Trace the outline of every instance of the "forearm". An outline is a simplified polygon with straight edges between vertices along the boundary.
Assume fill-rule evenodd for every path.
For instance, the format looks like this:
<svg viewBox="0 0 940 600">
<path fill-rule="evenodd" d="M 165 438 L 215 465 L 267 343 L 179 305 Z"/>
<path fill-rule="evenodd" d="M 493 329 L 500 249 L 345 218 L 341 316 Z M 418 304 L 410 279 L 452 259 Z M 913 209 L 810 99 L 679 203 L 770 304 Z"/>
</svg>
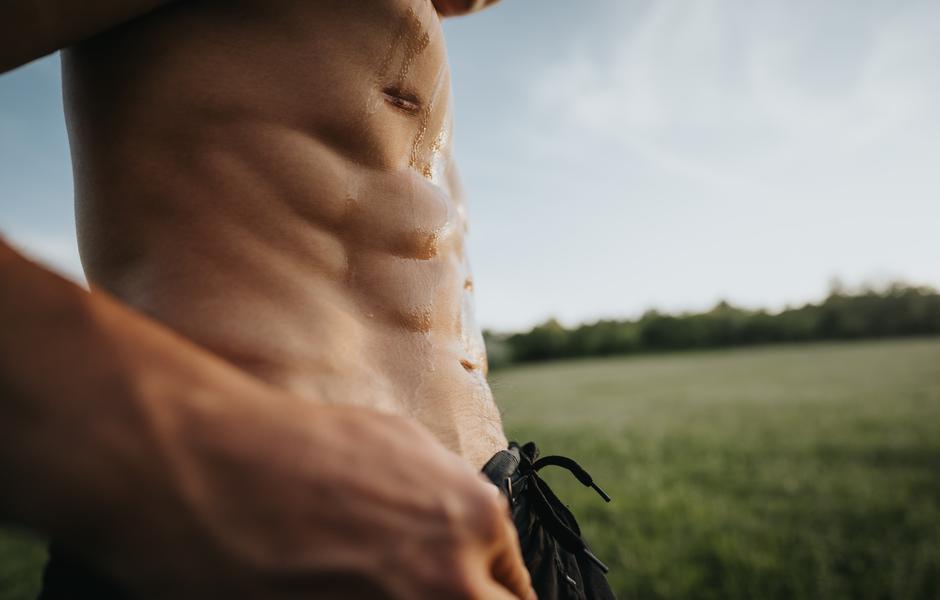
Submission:
<svg viewBox="0 0 940 600">
<path fill-rule="evenodd" d="M 172 0 L 88 0 L 81 2 L 65 0 L 6 0 L 0 3 L 0 74 L 54 51 L 81 41 L 105 30 L 141 15 Z"/>
<path fill-rule="evenodd" d="M 497 491 L 412 421 L 361 409 L 318 405 L 276 392 L 101 294 L 87 293 L 19 257 L 0 242 L 0 483 L 0 518 L 43 531 L 120 583 L 135 597 L 280 599 L 306 597 L 374 598 L 378 589 L 414 599 L 449 597 L 522 598 L 529 594 L 529 580 L 505 503 Z M 393 548 L 428 549 L 417 561 L 414 552 L 391 552 Z"/>
<path fill-rule="evenodd" d="M 88 531 L 75 531 L 91 523 L 101 524 L 121 519 L 142 481 L 160 469 L 160 438 L 186 408 L 180 401 L 184 394 L 188 402 L 218 402 L 228 387 L 238 385 L 240 392 L 257 384 L 215 358 L 124 308 L 104 294 L 87 292 L 25 260 L 0 242 L 0 385 L 0 487 L 6 491 L 0 497 L 0 519 L 31 527 L 48 534 L 66 537 L 88 535 Z"/>
</svg>

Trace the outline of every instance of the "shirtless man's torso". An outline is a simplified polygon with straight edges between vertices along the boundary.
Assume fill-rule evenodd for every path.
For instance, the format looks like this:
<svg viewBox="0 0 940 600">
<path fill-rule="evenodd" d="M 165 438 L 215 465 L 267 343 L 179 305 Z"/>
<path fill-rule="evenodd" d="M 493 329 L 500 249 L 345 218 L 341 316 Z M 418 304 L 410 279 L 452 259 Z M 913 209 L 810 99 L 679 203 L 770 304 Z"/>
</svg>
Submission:
<svg viewBox="0 0 940 600">
<path fill-rule="evenodd" d="M 17 491 L 0 495 L 0 520 L 33 528 L 52 540 L 41 598 L 359 598 L 612 599 L 604 564 L 590 551 L 572 514 L 537 474 L 545 466 L 563 467 L 608 499 L 578 463 L 560 456 L 541 457 L 535 444 L 508 444 L 486 378 L 486 356 L 473 315 L 473 284 L 465 253 L 466 216 L 452 155 L 452 98 L 440 16 L 473 12 L 491 0 L 113 0 L 18 0 L 0 5 L 0 74 L 62 47 L 66 114 L 72 153 L 80 250 L 90 293 L 23 259 L 0 239 L 0 287 L 16 291 L 0 298 L 0 483 Z"/>
<path fill-rule="evenodd" d="M 77 214 L 82 261 L 90 282 L 260 378 L 316 402 L 362 405 L 416 419 L 477 469 L 507 442 L 486 379 L 486 357 L 473 313 L 473 286 L 465 251 L 466 216 L 452 156 L 450 80 L 440 18 L 431 0 L 240 0 L 225 3 L 207 0 L 173 3 L 63 52 L 66 109 L 75 173 Z"/>
</svg>

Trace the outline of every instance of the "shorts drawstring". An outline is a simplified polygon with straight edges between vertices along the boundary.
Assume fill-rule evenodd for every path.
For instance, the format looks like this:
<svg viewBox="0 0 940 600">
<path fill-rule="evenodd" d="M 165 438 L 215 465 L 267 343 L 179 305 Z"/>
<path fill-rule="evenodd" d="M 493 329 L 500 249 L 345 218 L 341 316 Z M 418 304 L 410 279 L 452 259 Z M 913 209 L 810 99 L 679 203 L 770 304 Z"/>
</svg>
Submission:
<svg viewBox="0 0 940 600">
<path fill-rule="evenodd" d="M 565 550 L 573 554 L 582 554 L 606 574 L 610 569 L 589 550 L 581 535 L 573 516 L 542 479 L 538 476 L 538 471 L 547 466 L 557 466 L 567 470 L 585 486 L 593 488 L 607 503 L 612 499 L 595 483 L 589 473 L 575 461 L 567 457 L 552 455 L 538 459 L 538 449 L 533 442 L 529 442 L 519 448 L 520 459 L 519 470 L 524 485 L 520 487 L 534 491 L 529 496 L 532 501 L 532 505 L 545 527 Z M 559 517 L 558 512 L 562 513 L 565 518 Z"/>
</svg>

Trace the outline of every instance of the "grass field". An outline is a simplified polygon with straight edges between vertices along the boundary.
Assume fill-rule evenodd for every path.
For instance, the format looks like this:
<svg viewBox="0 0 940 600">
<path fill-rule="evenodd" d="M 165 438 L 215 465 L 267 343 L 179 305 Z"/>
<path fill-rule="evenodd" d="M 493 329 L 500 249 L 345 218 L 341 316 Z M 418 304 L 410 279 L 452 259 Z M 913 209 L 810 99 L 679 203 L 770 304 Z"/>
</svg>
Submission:
<svg viewBox="0 0 940 600">
<path fill-rule="evenodd" d="M 622 598 L 697 598 L 940 599 L 940 340 L 929 340 L 777 347 L 548 364 L 495 373 L 494 388 L 513 437 L 538 440 L 544 452 L 566 454 L 580 461 L 615 499 L 609 506 L 563 471 L 549 480 L 578 515 L 597 555 L 610 564 L 612 581 Z"/>
<path fill-rule="evenodd" d="M 612 581 L 623 598 L 697 598 L 940 599 L 940 339 L 759 348 L 556 363 L 497 371 L 492 384 L 512 437 L 537 440 L 545 453 L 565 454 L 579 460 L 615 499 L 608 506 L 564 472 L 542 471 L 545 477 L 576 512 L 597 555 L 610 565 Z M 0 600 L 32 598 L 42 553 L 34 543 L 0 537 Z"/>
</svg>

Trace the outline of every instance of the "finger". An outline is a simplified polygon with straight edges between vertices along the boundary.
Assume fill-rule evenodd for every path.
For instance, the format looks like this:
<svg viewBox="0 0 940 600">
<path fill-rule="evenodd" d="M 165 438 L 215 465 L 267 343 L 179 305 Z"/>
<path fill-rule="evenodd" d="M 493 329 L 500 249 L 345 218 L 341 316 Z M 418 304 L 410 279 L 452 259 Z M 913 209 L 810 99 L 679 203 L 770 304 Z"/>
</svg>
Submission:
<svg viewBox="0 0 940 600">
<path fill-rule="evenodd" d="M 518 534 L 514 525 L 508 517 L 508 510 L 507 517 L 504 521 L 505 530 L 504 539 L 500 545 L 492 564 L 492 574 L 496 581 L 518 597 L 527 600 L 532 597 L 531 577 L 523 561 Z"/>
</svg>

